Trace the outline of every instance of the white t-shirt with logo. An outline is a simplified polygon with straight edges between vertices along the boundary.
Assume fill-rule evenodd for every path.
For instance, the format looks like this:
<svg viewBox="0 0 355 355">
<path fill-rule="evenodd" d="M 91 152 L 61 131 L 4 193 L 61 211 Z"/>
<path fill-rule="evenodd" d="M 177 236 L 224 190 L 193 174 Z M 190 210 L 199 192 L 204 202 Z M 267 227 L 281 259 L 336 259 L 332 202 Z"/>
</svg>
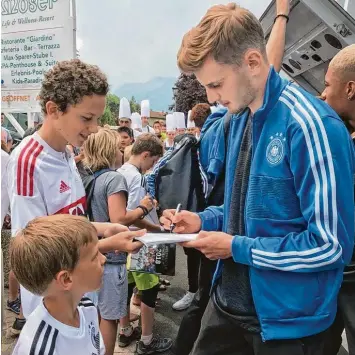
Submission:
<svg viewBox="0 0 355 355">
<path fill-rule="evenodd" d="M 10 200 L 12 231 L 13 236 L 35 218 L 48 215 L 61 214 L 84 215 L 86 211 L 86 198 L 85 191 L 71 151 L 59 152 L 50 147 L 36 132 L 33 136 L 26 137 L 12 153 L 7 166 L 8 178 L 8 188 Z M 34 295 L 21 286 L 21 299 L 24 316 L 27 318 L 40 302 L 41 297 Z"/>
<path fill-rule="evenodd" d="M 139 205 L 141 200 L 146 196 L 148 192 L 146 186 L 146 181 L 143 175 L 139 171 L 137 167 L 129 163 L 125 163 L 122 167 L 117 170 L 119 172 L 125 177 L 127 183 L 128 189 L 128 196 L 127 209 L 132 210 L 136 209 Z M 148 221 L 154 224 L 159 224 L 159 219 L 155 208 L 144 218 Z"/>
<path fill-rule="evenodd" d="M 99 329 L 98 314 L 97 309 L 89 298 L 83 298 L 77 308 L 80 319 L 80 327 L 76 328 L 62 323 L 51 316 L 41 301 L 38 306 L 29 317 L 20 335 L 19 339 L 13 352 L 13 355 L 27 355 L 31 354 L 36 355 L 40 354 L 45 355 L 67 355 L 71 354 L 80 355 L 105 355 L 105 346 Z"/>
</svg>

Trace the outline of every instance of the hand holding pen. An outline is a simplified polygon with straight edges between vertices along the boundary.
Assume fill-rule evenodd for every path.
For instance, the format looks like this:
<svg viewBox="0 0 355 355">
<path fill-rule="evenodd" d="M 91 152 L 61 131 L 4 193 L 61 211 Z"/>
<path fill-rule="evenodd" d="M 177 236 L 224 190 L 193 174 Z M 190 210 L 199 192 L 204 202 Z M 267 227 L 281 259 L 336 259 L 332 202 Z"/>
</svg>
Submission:
<svg viewBox="0 0 355 355">
<path fill-rule="evenodd" d="M 198 214 L 190 212 L 185 210 L 181 210 L 181 207 L 176 209 L 164 210 L 162 218 L 161 216 L 160 221 L 166 231 L 173 231 L 174 233 L 183 234 L 198 233 L 201 229 L 202 223 L 200 218 Z"/>
<path fill-rule="evenodd" d="M 175 211 L 174 217 L 179 213 L 181 212 L 182 205 L 179 203 L 177 206 L 177 207 Z M 172 220 L 172 223 L 170 225 L 170 233 L 172 233 L 175 228 L 175 224 Z"/>
</svg>

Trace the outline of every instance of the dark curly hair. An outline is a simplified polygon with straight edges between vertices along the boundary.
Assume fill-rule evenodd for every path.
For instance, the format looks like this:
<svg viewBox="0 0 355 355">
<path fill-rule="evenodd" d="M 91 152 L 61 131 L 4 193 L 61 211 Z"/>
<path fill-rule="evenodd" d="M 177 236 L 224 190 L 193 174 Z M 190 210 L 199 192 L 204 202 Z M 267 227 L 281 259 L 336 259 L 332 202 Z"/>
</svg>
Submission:
<svg viewBox="0 0 355 355">
<path fill-rule="evenodd" d="M 45 73 L 40 93 L 40 102 L 43 114 L 47 114 L 46 107 L 46 103 L 49 101 L 53 101 L 58 107 L 59 111 L 65 113 L 69 105 L 75 105 L 81 102 L 84 96 L 99 95 L 105 95 L 108 93 L 109 87 L 106 75 L 96 66 L 87 64 L 78 59 L 74 59 L 72 60 L 59 62 Z"/>
<path fill-rule="evenodd" d="M 201 103 L 196 105 L 192 108 L 191 113 L 190 120 L 195 122 L 195 125 L 201 130 L 205 122 L 209 115 L 211 115 L 211 110 L 209 104 L 203 103 Z"/>
</svg>

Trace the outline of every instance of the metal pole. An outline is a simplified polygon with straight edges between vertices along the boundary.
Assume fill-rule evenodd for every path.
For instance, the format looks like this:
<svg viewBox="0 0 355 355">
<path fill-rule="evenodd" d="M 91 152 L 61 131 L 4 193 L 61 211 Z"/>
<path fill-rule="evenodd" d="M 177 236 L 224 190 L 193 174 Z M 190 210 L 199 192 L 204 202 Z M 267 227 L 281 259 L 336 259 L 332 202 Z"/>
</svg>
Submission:
<svg viewBox="0 0 355 355">
<path fill-rule="evenodd" d="M 22 136 L 23 136 L 25 132 L 21 126 L 15 118 L 11 113 L 6 113 L 5 111 L 5 115 L 14 127 L 18 133 Z"/>
<path fill-rule="evenodd" d="M 73 26 L 73 58 L 77 58 L 77 54 L 76 37 L 76 30 L 77 32 L 76 25 L 76 4 L 75 0 L 71 0 L 71 4 L 73 20 L 72 24 Z"/>
<path fill-rule="evenodd" d="M 28 128 L 30 128 L 34 127 L 34 112 L 30 111 L 28 111 L 27 114 L 27 122 Z"/>
</svg>

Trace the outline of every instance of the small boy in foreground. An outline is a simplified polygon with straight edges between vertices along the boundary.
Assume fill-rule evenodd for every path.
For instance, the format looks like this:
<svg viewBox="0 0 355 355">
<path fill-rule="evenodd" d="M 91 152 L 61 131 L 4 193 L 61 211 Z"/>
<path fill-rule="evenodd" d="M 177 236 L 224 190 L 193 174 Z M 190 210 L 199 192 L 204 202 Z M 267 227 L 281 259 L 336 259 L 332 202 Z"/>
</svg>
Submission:
<svg viewBox="0 0 355 355">
<path fill-rule="evenodd" d="M 67 215 L 54 215 L 36 219 L 32 221 L 14 238 L 10 254 L 10 259 L 13 270 L 19 282 L 32 293 L 43 296 L 43 300 L 27 320 L 13 353 L 15 355 L 37 354 L 66 355 L 70 354 L 81 355 L 102 355 L 106 352 L 99 328 L 99 323 L 97 310 L 91 300 L 82 296 L 86 293 L 100 289 L 104 263 L 106 259 L 99 250 L 99 243 L 95 227 L 86 219 L 82 217 Z M 115 240 L 111 238 L 106 238 L 107 243 Z"/>
</svg>

